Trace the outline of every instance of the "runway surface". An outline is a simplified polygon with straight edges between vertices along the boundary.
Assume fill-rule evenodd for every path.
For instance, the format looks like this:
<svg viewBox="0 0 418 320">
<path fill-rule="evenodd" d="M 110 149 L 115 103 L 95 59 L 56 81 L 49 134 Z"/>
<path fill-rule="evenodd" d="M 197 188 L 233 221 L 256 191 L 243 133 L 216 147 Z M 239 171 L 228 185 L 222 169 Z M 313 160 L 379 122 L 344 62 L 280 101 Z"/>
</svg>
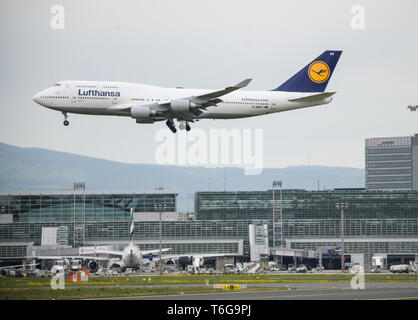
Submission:
<svg viewBox="0 0 418 320">
<path fill-rule="evenodd" d="M 112 298 L 113 300 L 117 299 L 126 300 L 341 300 L 386 299 L 390 300 L 395 299 L 414 299 L 418 300 L 418 283 L 374 283 L 366 284 L 365 289 L 352 289 L 349 283 L 306 283 L 302 284 L 289 284 L 287 290 L 274 290 L 246 292 L 232 292 L 205 294 L 166 295 L 142 297 L 128 297 Z"/>
</svg>

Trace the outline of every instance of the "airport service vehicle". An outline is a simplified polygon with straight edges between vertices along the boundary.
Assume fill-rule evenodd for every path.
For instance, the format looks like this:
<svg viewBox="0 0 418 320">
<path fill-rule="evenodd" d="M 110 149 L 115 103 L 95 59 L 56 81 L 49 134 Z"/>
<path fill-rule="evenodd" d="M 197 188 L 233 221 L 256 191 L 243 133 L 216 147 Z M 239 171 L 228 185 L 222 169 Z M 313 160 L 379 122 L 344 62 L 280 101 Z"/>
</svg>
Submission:
<svg viewBox="0 0 418 320">
<path fill-rule="evenodd" d="M 384 258 L 381 256 L 373 256 L 372 259 L 372 272 L 376 273 L 380 273 L 381 272 L 383 268 Z"/>
<path fill-rule="evenodd" d="M 296 272 L 299 273 L 307 273 L 307 267 L 304 265 L 300 265 L 300 266 L 296 268 Z"/>
<path fill-rule="evenodd" d="M 280 267 L 276 262 L 272 261 L 268 262 L 268 265 L 269 271 L 280 271 Z"/>
<path fill-rule="evenodd" d="M 399 265 L 392 265 L 390 268 L 390 272 L 393 273 L 408 273 L 409 271 L 409 266 L 405 264 L 401 264 Z"/>
<path fill-rule="evenodd" d="M 24 269 L 27 271 L 34 271 L 34 267 L 37 265 L 39 265 L 39 263 L 32 263 L 30 264 L 13 265 L 9 266 L 0 266 L 0 275 L 5 277 L 8 276 L 16 276 L 20 274 L 23 270 Z M 29 268 L 31 269 L 26 269 Z"/>
<path fill-rule="evenodd" d="M 296 271 L 296 267 L 292 264 L 289 264 L 288 267 L 287 271 L 288 270 L 290 272 Z"/>
<path fill-rule="evenodd" d="M 169 88 L 140 84 L 120 82 L 88 81 L 59 81 L 52 86 L 34 95 L 33 100 L 41 106 L 62 112 L 65 126 L 69 126 L 68 113 L 92 115 L 123 116 L 130 117 L 140 124 L 149 124 L 163 120 L 173 133 L 177 131 L 175 121 L 176 119 L 181 130 L 191 130 L 190 123 L 204 119 L 236 119 L 263 115 L 321 105 L 330 103 L 335 92 L 324 92 L 342 52 L 337 50 L 326 50 L 292 77 L 275 89 L 266 91 L 250 91 L 238 90 L 247 86 L 251 79 L 247 79 L 235 85 L 220 89 L 199 89 Z"/>
<path fill-rule="evenodd" d="M 77 271 L 82 269 L 82 261 L 79 259 L 73 259 L 71 262 L 71 271 Z"/>
<path fill-rule="evenodd" d="M 62 259 L 64 260 L 59 260 L 55 261 L 55 263 L 52 267 L 50 271 L 51 275 L 54 275 L 61 272 L 65 272 L 68 268 L 69 262 L 67 259 Z"/>
<path fill-rule="evenodd" d="M 93 274 L 96 276 L 105 276 L 106 274 L 102 268 L 100 268 Z"/>
</svg>

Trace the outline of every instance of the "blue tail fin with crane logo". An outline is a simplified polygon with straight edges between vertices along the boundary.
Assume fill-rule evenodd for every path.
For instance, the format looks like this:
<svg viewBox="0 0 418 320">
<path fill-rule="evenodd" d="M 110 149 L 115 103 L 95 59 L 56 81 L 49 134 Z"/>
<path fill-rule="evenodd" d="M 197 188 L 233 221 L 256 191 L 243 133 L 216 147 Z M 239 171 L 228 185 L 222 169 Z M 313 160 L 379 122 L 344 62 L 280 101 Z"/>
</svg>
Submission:
<svg viewBox="0 0 418 320">
<path fill-rule="evenodd" d="M 342 52 L 337 50 L 327 50 L 320 55 L 292 77 L 277 88 L 272 91 L 300 92 L 324 92 Z"/>
</svg>

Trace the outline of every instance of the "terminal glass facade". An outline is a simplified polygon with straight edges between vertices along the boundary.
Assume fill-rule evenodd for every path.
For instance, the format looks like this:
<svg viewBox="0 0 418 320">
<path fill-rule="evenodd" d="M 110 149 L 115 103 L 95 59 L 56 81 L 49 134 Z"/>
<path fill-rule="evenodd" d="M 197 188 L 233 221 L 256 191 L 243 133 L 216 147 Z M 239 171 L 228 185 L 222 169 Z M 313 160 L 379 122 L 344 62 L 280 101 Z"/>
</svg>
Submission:
<svg viewBox="0 0 418 320">
<path fill-rule="evenodd" d="M 321 247 L 341 248 L 341 210 L 337 209 L 336 203 L 346 203 L 347 207 L 344 211 L 344 235 L 347 242 L 345 252 L 365 254 L 366 265 L 370 265 L 372 253 L 418 254 L 418 191 L 370 191 L 362 189 L 340 189 L 326 191 L 282 190 L 282 202 L 276 189 L 273 203 L 273 190 L 254 192 L 198 192 L 195 197 L 196 209 L 196 216 L 198 220 L 240 219 L 261 219 L 268 222 L 269 246 L 282 246 L 291 249 L 304 249 L 315 250 Z M 275 207 L 275 220 L 274 237 L 275 241 L 273 244 L 273 207 Z M 283 214 L 282 223 L 280 223 L 280 209 L 281 205 Z"/>
<path fill-rule="evenodd" d="M 163 211 L 170 212 L 176 212 L 176 193 L 134 193 L 130 194 L 120 193 L 92 193 L 76 191 L 77 192 L 42 194 L 6 194 L 0 195 L 0 214 L 13 214 L 13 222 L 40 222 L 44 223 L 55 222 L 72 222 L 76 216 L 81 214 L 85 216 L 85 221 L 112 221 L 117 220 L 128 221 L 131 207 L 136 212 L 158 212 L 157 205 L 165 205 Z"/>
<path fill-rule="evenodd" d="M 157 212 L 162 204 L 165 212 L 175 212 L 177 208 L 176 203 L 178 194 L 159 191 L 145 193 L 95 193 L 76 191 L 76 192 L 41 194 L 0 194 L 0 215 L 12 217 L 9 219 L 0 219 L 0 258 L 25 257 L 28 246 L 41 246 L 42 228 L 57 228 L 58 232 L 57 244 L 69 245 L 75 247 L 105 244 L 123 245 L 129 241 L 129 222 L 130 208 L 134 208 L 135 214 Z M 258 222 L 241 220 L 235 221 L 162 221 L 162 244 L 167 243 L 171 254 L 199 253 L 237 253 L 249 255 L 248 240 L 248 224 Z M 134 222 L 135 228 L 134 239 L 143 250 L 159 248 L 159 221 L 145 221 Z"/>
</svg>

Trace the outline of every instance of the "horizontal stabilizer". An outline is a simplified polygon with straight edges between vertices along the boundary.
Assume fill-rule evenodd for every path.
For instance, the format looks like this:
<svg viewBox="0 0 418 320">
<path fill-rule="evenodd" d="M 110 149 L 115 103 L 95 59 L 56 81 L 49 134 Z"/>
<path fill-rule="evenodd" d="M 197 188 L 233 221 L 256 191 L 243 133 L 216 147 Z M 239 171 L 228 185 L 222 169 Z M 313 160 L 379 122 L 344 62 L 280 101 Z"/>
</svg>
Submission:
<svg viewBox="0 0 418 320">
<path fill-rule="evenodd" d="M 325 99 L 335 94 L 337 92 L 328 92 L 324 93 L 316 94 L 299 98 L 292 99 L 288 99 L 288 101 L 295 102 L 313 102 Z"/>
</svg>

